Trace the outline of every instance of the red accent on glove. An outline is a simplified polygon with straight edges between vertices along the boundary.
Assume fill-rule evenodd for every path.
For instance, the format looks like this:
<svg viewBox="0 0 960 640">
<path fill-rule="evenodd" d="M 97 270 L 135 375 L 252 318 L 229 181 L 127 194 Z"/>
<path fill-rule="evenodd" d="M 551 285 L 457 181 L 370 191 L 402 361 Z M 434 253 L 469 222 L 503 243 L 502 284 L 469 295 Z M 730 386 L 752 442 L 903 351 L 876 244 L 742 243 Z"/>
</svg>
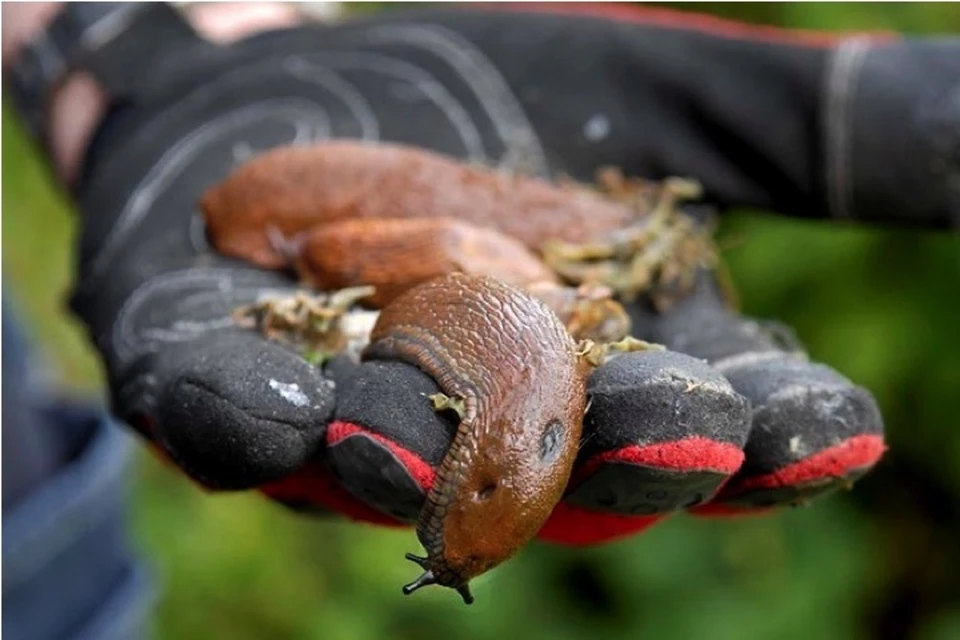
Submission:
<svg viewBox="0 0 960 640">
<path fill-rule="evenodd" d="M 597 455 L 577 471 L 577 481 L 581 481 L 597 470 L 602 464 L 609 461 L 626 462 L 683 471 L 698 470 L 712 470 L 733 475 L 743 461 L 743 452 L 736 446 L 699 437 L 692 437 L 680 441 L 642 446 L 631 446 Z M 637 534 L 666 516 L 626 516 L 592 511 L 562 503 L 557 506 L 538 536 L 541 540 L 568 546 L 581 546 L 603 543 Z M 352 423 L 337 421 L 329 426 L 327 438 L 328 447 L 352 437 L 372 438 L 390 451 L 425 492 L 429 491 L 435 479 L 435 470 L 419 456 L 385 437 Z M 349 503 L 342 500 L 334 504 L 326 493 L 327 487 L 312 495 L 322 504 L 334 509 L 356 508 L 352 496 Z M 299 487 L 297 497 L 304 498 L 305 492 Z M 381 523 L 375 519 L 364 517 L 367 522 Z M 333 483 L 333 479 L 328 476 L 321 480 Z M 346 513 L 357 519 L 356 514 Z"/>
<path fill-rule="evenodd" d="M 732 479 L 719 493 L 715 500 L 720 501 L 737 497 L 756 489 L 768 489 L 796 485 L 823 479 L 842 478 L 857 470 L 873 466 L 878 462 L 887 448 L 882 436 L 874 434 L 864 434 L 849 438 L 839 444 L 816 453 L 804 459 L 766 475 L 750 477 L 738 482 L 736 478 Z M 720 504 L 709 504 L 690 510 L 700 515 L 737 515 L 767 511 L 767 508 L 752 508 L 747 506 Z"/>
<path fill-rule="evenodd" d="M 604 463 L 616 462 L 656 467 L 674 471 L 713 471 L 732 475 L 739 469 L 744 459 L 744 451 L 733 444 L 717 442 L 700 436 L 695 436 L 675 441 L 645 445 L 632 445 L 598 454 L 587 460 L 575 474 L 574 486 L 597 471 Z"/>
<path fill-rule="evenodd" d="M 665 518 L 668 514 L 661 514 L 650 516 L 631 516 L 591 511 L 561 502 L 556 507 L 538 534 L 538 540 L 565 546 L 590 546 L 610 542 L 638 534 Z"/>
<path fill-rule="evenodd" d="M 622 3 L 559 3 L 551 2 L 535 3 L 511 2 L 507 3 L 484 3 L 477 5 L 469 5 L 471 9 L 481 8 L 488 10 L 539 12 L 554 14 L 604 18 L 670 29 L 696 31 L 717 37 L 768 42 L 772 44 L 802 46 L 813 48 L 831 48 L 844 39 L 854 36 L 865 36 L 882 41 L 899 40 L 899 34 L 887 31 L 832 32 L 781 28 L 735 21 L 710 15 L 655 7 L 645 7 Z"/>
<path fill-rule="evenodd" d="M 367 506 L 347 492 L 321 463 L 317 462 L 308 465 L 296 473 L 283 479 L 261 486 L 260 490 L 269 497 L 286 502 L 303 502 L 317 505 L 339 513 L 353 520 L 383 526 L 400 528 L 409 526 Z"/>
<path fill-rule="evenodd" d="M 385 437 L 354 424 L 341 421 L 335 421 L 328 426 L 327 437 L 327 446 L 332 446 L 350 437 L 365 437 L 375 440 L 389 449 L 402 463 L 410 475 L 425 492 L 429 492 L 435 479 L 435 470 L 422 458 Z"/>
</svg>

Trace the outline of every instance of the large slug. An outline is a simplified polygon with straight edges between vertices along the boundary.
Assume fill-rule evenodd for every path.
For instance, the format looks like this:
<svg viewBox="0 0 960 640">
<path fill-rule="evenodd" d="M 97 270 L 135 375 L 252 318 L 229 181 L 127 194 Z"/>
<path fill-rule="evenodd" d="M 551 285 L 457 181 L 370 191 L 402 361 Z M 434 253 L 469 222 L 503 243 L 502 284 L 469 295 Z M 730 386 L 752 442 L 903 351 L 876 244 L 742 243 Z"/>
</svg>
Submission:
<svg viewBox="0 0 960 640">
<path fill-rule="evenodd" d="M 659 280 L 681 279 L 713 259 L 712 246 L 701 228 L 675 208 L 677 201 L 697 196 L 698 184 L 675 179 L 629 187 L 624 181 L 608 193 L 570 182 L 562 184 L 461 162 L 436 152 L 395 144 L 334 140 L 309 146 L 276 148 L 250 160 L 205 192 L 200 202 L 212 242 L 220 252 L 269 268 L 299 267 L 301 277 L 324 289 L 375 284 L 392 297 L 399 289 L 390 277 L 411 279 L 428 268 L 451 264 L 450 256 L 468 262 L 459 269 L 474 272 L 471 267 L 485 262 L 484 275 L 529 274 L 549 268 L 553 276 L 577 285 L 587 282 L 609 286 L 617 294 L 628 298 L 657 286 Z M 362 260 L 378 260 L 379 253 L 362 249 L 387 235 L 410 238 L 408 250 L 391 253 L 398 261 L 363 268 Z M 418 265 L 419 258 L 430 256 L 425 238 L 448 254 L 428 265 Z M 383 275 L 388 280 L 373 284 L 362 276 Z M 394 227 L 408 227 L 396 234 Z"/>
<path fill-rule="evenodd" d="M 409 288 L 438 276 L 458 271 L 493 277 L 508 283 L 523 286 L 536 283 L 540 286 L 557 282 L 556 275 L 518 240 L 497 231 L 452 218 L 431 218 L 366 220 L 356 219 L 318 225 L 304 236 L 301 247 L 295 253 L 293 262 L 301 281 L 319 290 L 334 290 L 361 285 L 375 287 L 375 293 L 365 301 L 381 309 Z"/>
<path fill-rule="evenodd" d="M 635 210 L 580 185 L 558 185 L 542 179 L 505 173 L 486 167 L 471 165 L 434 152 L 395 144 L 370 144 L 349 140 L 335 140 L 302 147 L 283 147 L 271 150 L 244 163 L 222 182 L 207 190 L 200 203 L 218 249 L 223 253 L 247 259 L 270 269 L 285 266 L 289 260 L 266 233 L 270 228 L 285 238 L 339 221 L 426 218 L 454 218 L 481 227 L 495 229 L 535 249 L 547 238 L 573 242 L 597 240 L 607 233 L 624 228 L 639 218 Z"/>
<path fill-rule="evenodd" d="M 430 583 L 455 588 L 467 603 L 472 601 L 468 581 L 506 560 L 534 537 L 563 495 L 579 445 L 586 400 L 585 379 L 591 366 L 578 354 L 576 344 L 556 315 L 545 304 L 520 289 L 492 278 L 456 274 L 434 279 L 403 294 L 381 312 L 363 357 L 397 359 L 416 365 L 437 381 L 450 406 L 462 415 L 458 431 L 439 468 L 417 524 L 417 535 L 427 554 L 425 559 L 407 554 L 425 569 L 421 576 L 403 589 L 407 594 Z"/>
</svg>

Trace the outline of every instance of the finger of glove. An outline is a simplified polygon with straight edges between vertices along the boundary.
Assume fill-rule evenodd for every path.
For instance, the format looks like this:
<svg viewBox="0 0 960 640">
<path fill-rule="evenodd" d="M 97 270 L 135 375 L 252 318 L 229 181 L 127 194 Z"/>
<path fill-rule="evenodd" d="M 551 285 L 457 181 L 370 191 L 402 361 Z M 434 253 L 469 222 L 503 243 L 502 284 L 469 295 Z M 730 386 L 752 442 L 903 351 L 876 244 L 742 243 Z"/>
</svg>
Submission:
<svg viewBox="0 0 960 640">
<path fill-rule="evenodd" d="M 705 359 L 729 380 L 734 389 L 751 401 L 752 425 L 745 449 L 746 458 L 740 471 L 728 482 L 710 504 L 696 510 L 703 513 L 737 512 L 797 503 L 850 484 L 876 464 L 884 451 L 883 422 L 874 396 L 826 365 L 809 361 L 797 343 L 786 333 L 772 328 L 776 326 L 739 316 L 727 308 L 711 275 L 701 274 L 695 292 L 666 313 L 656 315 L 637 306 L 630 311 L 651 329 L 650 338 L 679 351 Z"/>
<path fill-rule="evenodd" d="M 266 342 L 257 335 L 241 331 L 223 331 L 177 347 L 157 369 L 159 391 L 153 435 L 177 463 L 192 476 L 208 486 L 220 489 L 247 489 L 292 474 L 317 454 L 322 445 L 326 426 L 334 405 L 334 395 L 328 381 L 299 355 L 276 343 Z"/>
<path fill-rule="evenodd" d="M 335 381 L 338 400 L 333 419 L 326 433 L 326 454 L 330 470 L 341 486 L 362 504 L 398 522 L 413 523 L 435 479 L 435 470 L 444 458 L 456 432 L 457 422 L 446 413 L 433 410 L 429 396 L 440 391 L 436 382 L 415 367 L 401 362 L 370 361 L 357 364 L 345 358 L 337 358 L 326 367 L 327 375 Z"/>
<path fill-rule="evenodd" d="M 253 270 L 211 252 L 197 205 L 202 192 L 255 152 L 323 136 L 330 121 L 323 108 L 323 90 L 302 79 L 280 88 L 264 80 L 270 71 L 259 68 L 246 75 L 234 68 L 232 51 L 202 48 L 173 51 L 158 63 L 149 83 L 132 92 L 102 125 L 91 148 L 78 194 L 83 224 L 79 261 L 80 278 L 71 301 L 74 310 L 83 318 L 106 365 L 116 411 L 133 423 L 149 426 L 171 450 L 173 457 L 193 476 L 214 487 L 233 488 L 252 487 L 297 469 L 323 439 L 323 426 L 332 411 L 332 394 L 321 377 L 281 349 L 249 334 L 231 335 L 234 309 L 266 295 L 292 293 L 291 283 L 284 275 Z M 300 408 L 298 392 L 308 399 Z"/>
<path fill-rule="evenodd" d="M 619 355 L 596 369 L 588 380 L 589 407 L 585 417 L 583 439 L 572 478 L 563 501 L 540 532 L 540 539 L 563 545 L 592 545 L 639 533 L 671 513 L 709 501 L 741 466 L 750 425 L 749 404 L 722 375 L 697 358 L 671 351 L 652 350 Z"/>
<path fill-rule="evenodd" d="M 282 280 L 265 273 L 228 268 L 173 271 L 148 280 L 129 297 L 101 339 L 101 349 L 107 357 L 116 412 L 162 446 L 189 475 L 210 487 L 241 490 L 294 471 L 316 452 L 333 409 L 334 395 L 329 382 L 297 353 L 278 342 L 268 341 L 257 331 L 236 326 L 234 310 L 263 296 L 288 295 L 293 291 Z"/>
</svg>

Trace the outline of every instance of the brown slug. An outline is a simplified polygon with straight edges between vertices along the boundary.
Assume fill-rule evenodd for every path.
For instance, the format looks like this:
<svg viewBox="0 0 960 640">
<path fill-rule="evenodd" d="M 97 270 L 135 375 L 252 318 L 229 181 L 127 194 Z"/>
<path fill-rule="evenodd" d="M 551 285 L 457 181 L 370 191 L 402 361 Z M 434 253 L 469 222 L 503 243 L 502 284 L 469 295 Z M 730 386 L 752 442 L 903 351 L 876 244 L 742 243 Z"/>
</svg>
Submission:
<svg viewBox="0 0 960 640">
<path fill-rule="evenodd" d="M 347 220 L 360 220 L 453 218 L 480 227 L 498 230 L 537 251 L 546 238 L 571 242 L 596 241 L 643 218 L 643 213 L 580 185 L 559 185 L 540 178 L 508 174 L 491 168 L 471 165 L 433 151 L 397 144 L 371 144 L 350 140 L 333 140 L 307 146 L 278 147 L 249 160 L 203 194 L 200 202 L 211 237 L 221 253 L 246 259 L 266 268 L 286 267 L 290 258 L 271 241 L 269 230 L 288 239 L 321 226 Z"/>
<path fill-rule="evenodd" d="M 697 196 L 698 184 L 671 178 L 660 183 L 602 178 L 600 189 L 569 181 L 559 182 L 466 163 L 434 151 L 399 144 L 333 140 L 306 146 L 279 147 L 249 160 L 203 194 L 200 203 L 211 242 L 219 252 L 271 269 L 295 269 L 304 281 L 325 290 L 375 284 L 379 303 L 432 276 L 456 270 L 497 277 L 519 285 L 538 279 L 577 285 L 588 283 L 607 286 L 619 297 L 631 298 L 653 289 L 689 289 L 688 275 L 714 260 L 713 248 L 702 228 L 676 209 L 679 201 Z M 677 296 L 656 296 L 659 307 Z"/>
<path fill-rule="evenodd" d="M 439 276 L 458 271 L 471 274 L 489 276 L 521 287 L 535 282 L 540 286 L 558 282 L 556 276 L 523 244 L 514 238 L 490 228 L 479 227 L 462 220 L 441 217 L 437 218 L 385 219 L 354 219 L 319 225 L 305 234 L 294 258 L 294 267 L 301 281 L 322 292 L 361 285 L 374 287 L 376 292 L 364 301 L 375 308 L 382 308 L 411 287 Z"/>
<path fill-rule="evenodd" d="M 586 401 L 585 380 L 590 368 L 559 318 L 542 302 L 521 289 L 493 278 L 455 273 L 428 281 L 402 294 L 381 312 L 363 355 L 365 359 L 397 359 L 417 366 L 437 382 L 443 393 L 434 406 L 455 408 L 462 417 L 455 437 L 440 466 L 417 523 L 417 534 L 427 557 L 406 556 L 424 567 L 421 577 L 404 587 L 405 594 L 434 583 L 456 589 L 467 603 L 472 602 L 468 581 L 507 560 L 536 535 L 565 491 L 579 444 Z"/>
</svg>

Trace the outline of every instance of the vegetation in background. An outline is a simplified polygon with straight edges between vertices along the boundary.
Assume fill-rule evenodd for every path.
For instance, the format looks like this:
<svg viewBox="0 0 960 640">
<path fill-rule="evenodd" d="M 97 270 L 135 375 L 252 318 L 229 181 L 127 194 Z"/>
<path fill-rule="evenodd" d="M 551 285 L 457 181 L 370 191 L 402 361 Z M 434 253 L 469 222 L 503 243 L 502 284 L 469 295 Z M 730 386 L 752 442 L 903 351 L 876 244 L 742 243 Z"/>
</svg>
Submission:
<svg viewBox="0 0 960 640">
<path fill-rule="evenodd" d="M 166 586 L 156 621 L 156 638 L 485 639 L 521 635 L 527 640 L 580 638 L 851 639 L 874 637 L 937 640 L 960 637 L 960 345 L 960 245 L 956 236 L 903 230 L 853 229 L 744 211 L 725 219 L 722 234 L 739 241 L 726 253 L 747 313 L 789 322 L 814 356 L 875 392 L 886 419 L 890 451 L 878 468 L 849 492 L 771 516 L 738 520 L 706 520 L 680 516 L 635 539 L 581 551 L 537 545 L 475 584 L 476 604 L 468 608 L 446 590 L 425 591 L 407 599 L 398 592 L 413 570 L 402 553 L 418 549 L 414 534 L 297 517 L 253 495 L 208 496 L 146 453 L 139 458 L 130 506 L 136 538 Z M 71 390 L 97 393 L 104 383 L 100 367 L 79 325 L 64 307 L 71 276 L 76 222 L 7 108 L 3 114 L 3 278 L 35 336 Z M 695 4 L 683 7 L 756 22 L 820 29 L 885 29 L 913 33 L 960 32 L 960 15 L 951 4 Z"/>
</svg>

